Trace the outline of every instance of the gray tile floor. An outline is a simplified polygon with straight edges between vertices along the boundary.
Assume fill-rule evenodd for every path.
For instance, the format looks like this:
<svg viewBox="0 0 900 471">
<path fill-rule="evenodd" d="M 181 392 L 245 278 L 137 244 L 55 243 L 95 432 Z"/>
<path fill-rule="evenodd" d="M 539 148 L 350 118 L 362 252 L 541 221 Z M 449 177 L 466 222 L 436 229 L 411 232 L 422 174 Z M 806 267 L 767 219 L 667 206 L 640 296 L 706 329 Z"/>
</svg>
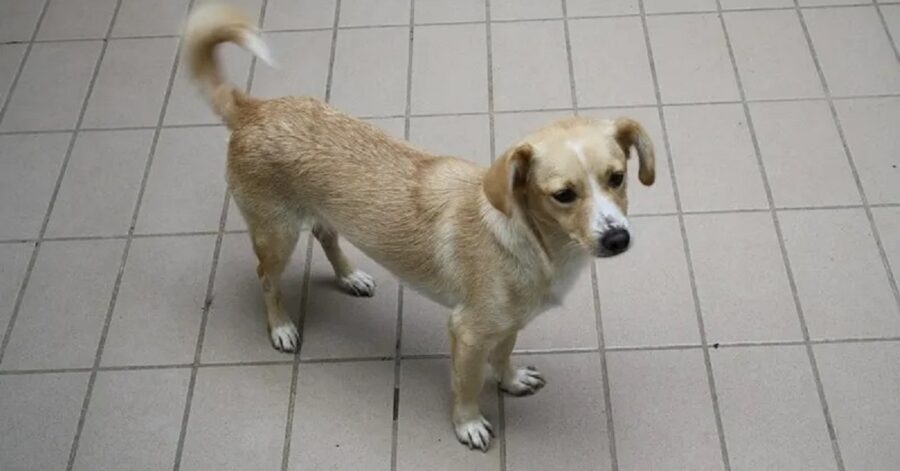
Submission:
<svg viewBox="0 0 900 471">
<path fill-rule="evenodd" d="M 200 469 L 600 469 L 891 470 L 900 467 L 900 160 L 900 3 L 862 0 L 493 0 L 236 0 L 258 18 L 282 68 L 266 69 L 232 47 L 224 53 L 230 77 L 259 96 L 315 95 L 435 152 L 465 156 L 485 164 L 528 130 L 564 115 L 633 116 L 649 128 L 658 149 L 658 184 L 632 189 L 637 245 L 624 256 L 596 263 L 561 307 L 538 318 L 519 338 L 521 360 L 541 367 L 551 384 L 534 398 L 504 398 L 489 384 L 481 402 L 500 435 L 488 454 L 466 452 L 449 429 L 446 311 L 407 289 L 355 251 L 352 256 L 381 280 L 375 299 L 355 299 L 336 292 L 323 253 L 305 237 L 286 277 L 288 307 L 304 327 L 305 344 L 295 358 L 273 352 L 266 337 L 252 253 L 223 181 L 224 131 L 190 85 L 177 61 L 178 27 L 195 0 L 0 0 L 0 470 Z"/>
</svg>

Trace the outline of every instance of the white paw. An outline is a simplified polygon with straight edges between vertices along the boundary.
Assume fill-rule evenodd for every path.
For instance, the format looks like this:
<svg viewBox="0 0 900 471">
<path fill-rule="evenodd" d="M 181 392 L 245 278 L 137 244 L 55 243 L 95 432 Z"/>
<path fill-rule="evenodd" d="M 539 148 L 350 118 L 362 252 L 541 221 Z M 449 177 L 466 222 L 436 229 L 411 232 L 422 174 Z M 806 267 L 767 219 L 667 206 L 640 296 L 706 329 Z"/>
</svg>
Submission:
<svg viewBox="0 0 900 471">
<path fill-rule="evenodd" d="M 342 288 L 352 295 L 359 296 L 370 297 L 374 295 L 375 285 L 374 278 L 368 274 L 360 270 L 355 270 L 355 271 L 343 277 L 339 278 L 339 282 Z"/>
<path fill-rule="evenodd" d="M 296 351 L 300 344 L 300 337 L 299 332 L 295 325 L 291 321 L 271 329 L 270 334 L 271 341 L 275 349 L 281 352 L 292 353 Z"/>
<path fill-rule="evenodd" d="M 454 425 L 456 435 L 459 441 L 470 449 L 478 449 L 485 453 L 489 448 L 491 439 L 494 435 L 491 425 L 484 417 L 480 416 L 477 419 L 459 424 Z"/>
<path fill-rule="evenodd" d="M 522 396 L 534 394 L 546 384 L 546 380 L 543 377 L 534 367 L 529 366 L 516 369 L 514 373 L 500 382 L 500 389 L 514 396 Z"/>
</svg>

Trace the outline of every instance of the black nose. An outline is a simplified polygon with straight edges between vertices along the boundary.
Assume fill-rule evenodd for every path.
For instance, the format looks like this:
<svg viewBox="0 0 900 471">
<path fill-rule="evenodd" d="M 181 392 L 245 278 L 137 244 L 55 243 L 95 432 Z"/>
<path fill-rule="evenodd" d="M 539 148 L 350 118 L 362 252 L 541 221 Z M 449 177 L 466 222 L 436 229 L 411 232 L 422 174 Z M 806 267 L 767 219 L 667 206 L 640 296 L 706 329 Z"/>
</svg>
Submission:
<svg viewBox="0 0 900 471">
<path fill-rule="evenodd" d="M 623 252 L 629 247 L 630 241 L 630 234 L 626 229 L 616 228 L 608 231 L 602 236 L 601 243 L 602 247 L 609 253 L 616 254 Z"/>
</svg>

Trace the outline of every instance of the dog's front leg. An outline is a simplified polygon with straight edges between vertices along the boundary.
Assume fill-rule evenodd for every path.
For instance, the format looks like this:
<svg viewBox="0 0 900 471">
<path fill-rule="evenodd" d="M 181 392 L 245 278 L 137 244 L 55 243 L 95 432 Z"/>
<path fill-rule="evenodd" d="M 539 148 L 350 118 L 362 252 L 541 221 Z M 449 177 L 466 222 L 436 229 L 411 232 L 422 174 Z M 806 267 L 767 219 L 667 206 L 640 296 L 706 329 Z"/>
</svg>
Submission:
<svg viewBox="0 0 900 471">
<path fill-rule="evenodd" d="M 543 387 L 546 383 L 545 379 L 535 368 L 530 366 L 517 368 L 512 365 L 510 356 L 514 348 L 518 333 L 513 332 L 496 346 L 490 356 L 490 363 L 495 377 L 498 382 L 500 389 L 509 394 L 516 396 L 523 396 L 533 394 Z"/>
<path fill-rule="evenodd" d="M 459 441 L 470 448 L 476 448 L 487 452 L 493 432 L 490 423 L 481 415 L 478 399 L 484 383 L 484 370 L 490 346 L 488 340 L 466 324 L 464 311 L 453 315 L 450 325 L 452 376 L 452 386 L 454 399 L 453 410 L 453 421 L 455 432 Z"/>
</svg>

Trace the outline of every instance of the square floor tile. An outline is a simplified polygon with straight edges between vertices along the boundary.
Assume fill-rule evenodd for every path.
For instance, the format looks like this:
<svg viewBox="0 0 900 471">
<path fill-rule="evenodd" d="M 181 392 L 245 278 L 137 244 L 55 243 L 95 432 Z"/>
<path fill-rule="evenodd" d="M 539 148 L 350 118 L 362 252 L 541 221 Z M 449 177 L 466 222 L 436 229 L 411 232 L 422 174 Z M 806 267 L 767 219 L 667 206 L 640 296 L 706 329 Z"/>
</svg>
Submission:
<svg viewBox="0 0 900 471">
<path fill-rule="evenodd" d="M 377 2 L 372 2 L 365 0 L 341 0 L 340 26 L 400 25 L 408 25 L 410 21 L 410 0 L 384 0 Z"/>
<path fill-rule="evenodd" d="M 689 211 L 728 210 L 766 208 L 768 204 L 753 146 L 747 128 L 745 116 L 740 104 L 667 107 L 665 113 L 678 186 L 683 209 Z"/>
<path fill-rule="evenodd" d="M 191 373 L 189 369 L 165 370 L 103 371 L 98 372 L 73 469 L 78 470 L 121 469 L 168 469 L 173 465 L 184 412 L 184 405 Z"/>
<path fill-rule="evenodd" d="M 301 357 L 308 358 L 388 357 L 394 354 L 399 283 L 387 270 L 371 261 L 347 242 L 343 240 L 342 247 L 350 262 L 374 277 L 377 285 L 374 298 L 355 297 L 346 293 L 339 288 L 331 267 L 318 244 L 314 247 L 308 298 L 305 304 L 304 341 Z"/>
<path fill-rule="evenodd" d="M 604 119 L 615 119 L 621 117 L 626 117 L 636 120 L 643 126 L 650 137 L 654 147 L 655 155 L 655 182 L 650 188 L 637 182 L 638 166 L 637 152 L 632 149 L 629 164 L 632 183 L 629 190 L 629 202 L 628 214 L 632 215 L 676 212 L 676 208 L 668 159 L 665 144 L 663 140 L 658 108 L 629 108 L 582 111 L 581 115 Z"/>
<path fill-rule="evenodd" d="M 900 98 L 884 98 L 882 99 L 866 99 L 840 100 L 835 103 L 850 151 L 869 203 L 900 203 L 900 185 L 897 184 L 900 177 L 900 137 L 895 133 L 893 123 L 900 121 Z"/>
<path fill-rule="evenodd" d="M 669 469 L 721 469 L 723 465 L 703 356 L 701 350 L 678 350 L 674 351 L 635 351 L 611 352 L 607 354 L 612 409 L 619 467 L 624 470 Z"/>
<path fill-rule="evenodd" d="M 577 20 L 570 21 L 570 37 L 578 103 L 580 107 L 620 105 L 655 104 L 656 100 L 641 20 L 637 17 Z M 598 47 L 598 45 L 618 44 L 614 48 Z"/>
<path fill-rule="evenodd" d="M 893 93 L 900 91 L 900 69 L 897 64 L 887 36 L 874 8 L 870 7 L 804 10 L 803 14 L 820 63 L 832 95 L 839 96 L 866 94 Z"/>
<path fill-rule="evenodd" d="M 0 136 L 0 201 L 15 202 L 15 205 L 5 204 L 0 216 L 0 239 L 33 238 L 38 236 L 46 214 L 60 171 L 71 135 L 65 134 L 21 135 Z"/>
<path fill-rule="evenodd" d="M 184 364 L 193 362 L 209 277 L 215 236 L 136 238 L 132 243 L 108 334 L 102 361 L 103 365 L 116 365 Z"/>
<path fill-rule="evenodd" d="M 357 116 L 373 116 L 402 115 L 406 110 L 407 69 L 409 38 L 409 29 L 401 27 L 368 29 L 343 30 L 338 34 L 335 54 L 331 102 L 344 111 Z"/>
<path fill-rule="evenodd" d="M 449 116 L 419 117 L 410 119 L 410 141 L 435 155 L 459 157 L 485 166 L 490 165 L 491 152 L 490 147 L 490 127 L 488 115 L 464 115 L 462 116 Z"/>
<path fill-rule="evenodd" d="M 415 20 L 416 24 L 433 23 L 463 22 L 472 21 L 484 21 L 485 17 L 485 3 L 480 0 L 418 0 L 415 5 Z"/>
<path fill-rule="evenodd" d="M 153 135 L 153 130 L 136 131 L 113 131 L 81 132 L 77 138 L 54 207 L 47 230 L 47 236 L 126 235 L 129 230 Z"/>
<path fill-rule="evenodd" d="M 559 305 L 551 307 L 537 316 L 519 333 L 516 350 L 528 350 L 582 348 L 597 348 L 596 314 L 594 302 L 590 267 L 586 264 L 579 277 L 567 295 L 561 300 Z"/>
<path fill-rule="evenodd" d="M 548 380 L 548 385 L 533 397 L 505 397 L 505 425 L 507 448 L 507 464 L 509 470 L 543 469 L 581 469 L 604 470 L 611 469 L 608 431 L 599 353 L 542 355 L 518 357 L 514 360 L 520 364 L 535 365 Z"/>
<path fill-rule="evenodd" d="M 607 346 L 626 346 L 699 343 L 696 314 L 689 281 L 681 234 L 677 217 L 654 217 L 649 218 L 636 218 L 631 220 L 633 244 L 629 251 L 615 258 L 601 259 L 596 262 L 598 279 L 600 307 L 602 316 L 605 342 Z"/>
<path fill-rule="evenodd" d="M 723 342 L 778 340 L 801 340 L 800 326 L 772 219 L 770 213 L 744 213 L 740 214 L 697 215 L 686 216 L 685 221 L 705 328 L 710 343 Z"/>
<path fill-rule="evenodd" d="M 168 125 L 211 124 L 217 124 L 222 123 L 222 119 L 212 109 L 210 103 L 201 89 L 189 76 L 188 68 L 180 62 L 172 87 L 166 107 L 164 123 Z M 225 76 L 230 83 L 243 90 L 248 80 L 251 61 L 251 55 L 246 51 L 232 44 L 225 44 L 217 50 Z M 268 67 L 259 61 L 256 68 Z M 272 44 L 267 35 L 265 39 L 271 48 Z"/>
<path fill-rule="evenodd" d="M 180 34 L 184 23 L 188 8 L 189 0 L 169 0 L 162 2 L 151 0 L 123 0 L 112 31 L 112 37 L 154 35 L 170 35 Z"/>
<path fill-rule="evenodd" d="M 10 98 L 0 129 L 4 131 L 24 131 L 74 128 L 86 96 L 101 48 L 101 42 L 86 41 L 82 42 L 40 43 L 34 45 L 23 68 L 20 78 Z"/>
<path fill-rule="evenodd" d="M 316 28 L 331 28 L 334 23 L 336 0 L 268 0 L 263 25 L 264 30 Z"/>
<path fill-rule="evenodd" d="M 325 94 L 331 50 L 332 31 L 315 31 L 311 32 L 271 33 L 265 34 L 265 40 L 273 52 L 277 67 L 271 67 L 257 60 L 252 87 L 252 95 L 261 97 L 304 96 L 324 98 Z"/>
<path fill-rule="evenodd" d="M 534 112 L 499 114 L 494 116 L 495 147 L 494 151 L 495 159 L 500 157 L 528 135 L 560 119 L 574 116 L 574 111 L 553 111 L 551 112 Z"/>
<path fill-rule="evenodd" d="M 245 234 L 226 234 L 223 239 L 217 267 L 213 295 L 203 342 L 202 359 L 203 363 L 281 360 L 287 360 L 291 357 L 273 349 L 268 333 L 265 307 L 261 285 L 256 273 L 257 261 L 250 238 Z M 282 304 L 290 317 L 296 321 L 299 315 L 301 293 L 303 289 L 303 274 L 308 234 L 303 232 L 292 260 L 282 277 Z"/>
<path fill-rule="evenodd" d="M 792 0 L 720 0 L 723 10 L 740 9 L 772 8 L 787 7 L 792 7 L 794 4 Z"/>
<path fill-rule="evenodd" d="M 411 112 L 421 114 L 440 113 L 485 112 L 488 108 L 487 49 L 485 26 L 480 24 L 470 25 L 445 25 L 417 27 L 415 31 L 415 43 L 413 49 L 413 60 L 411 100 Z"/>
<path fill-rule="evenodd" d="M 92 366 L 121 260 L 124 244 L 122 240 L 46 242 L 41 246 L 2 364 L 5 369 L 75 368 Z"/>
<path fill-rule="evenodd" d="M 403 295 L 403 307 L 401 352 L 405 355 L 414 354 L 450 354 L 450 345 L 448 325 L 449 318 L 452 313 L 452 308 L 441 305 L 407 286 L 404 286 Z"/>
<path fill-rule="evenodd" d="M 533 19 L 552 18 L 562 18 L 561 2 L 557 2 L 542 0 L 493 0 L 490 2 L 491 16 L 492 21 Z"/>
<path fill-rule="evenodd" d="M 44 2 L 31 0 L 0 0 L 0 42 L 27 41 L 31 38 L 42 10 Z"/>
<path fill-rule="evenodd" d="M 645 12 L 653 14 L 660 13 L 694 12 L 711 11 L 716 11 L 716 0 L 682 0 L 678 1 L 666 0 L 644 0 Z"/>
<path fill-rule="evenodd" d="M 281 463 L 292 370 L 291 364 L 241 367 L 206 367 L 198 371 L 180 469 L 191 470 L 247 469 L 270 470 L 278 469 Z"/>
<path fill-rule="evenodd" d="M 493 92 L 495 111 L 557 108 L 568 108 L 572 106 L 563 23 L 559 21 L 546 21 L 542 22 L 512 23 L 497 23 L 492 26 Z"/>
<path fill-rule="evenodd" d="M 754 103 L 750 105 L 754 126 L 774 201 L 776 207 L 818 206 L 860 204 L 858 191 L 829 107 L 826 102 L 784 102 L 780 103 Z"/>
<path fill-rule="evenodd" d="M 106 35 L 113 17 L 116 5 L 116 0 L 92 0 L 75 2 L 62 0 L 51 0 L 36 39 L 51 40 L 89 38 L 102 38 Z"/>
<path fill-rule="evenodd" d="M 22 62 L 23 57 L 27 46 L 23 44 L 10 44 L 8 45 L 0 45 L 0 103 L 4 103 L 9 90 Z"/>
<path fill-rule="evenodd" d="M 900 460 L 900 449 L 896 445 L 900 440 L 900 430 L 896 427 L 900 419 L 900 377 L 896 373 L 896 367 L 900 360 L 900 344 L 894 342 L 878 343 L 818 345 L 814 347 L 825 392 L 846 469 L 892 469 Z"/>
<path fill-rule="evenodd" d="M 812 339 L 900 335 L 900 315 L 864 211 L 854 210 L 792 211 L 780 213 L 784 237 L 796 281 L 798 292 Z"/>
<path fill-rule="evenodd" d="M 900 278 L 900 208 L 873 208 L 873 215 L 890 265 L 891 265 L 895 280 Z"/>
<path fill-rule="evenodd" d="M 663 103 L 675 103 L 738 100 L 739 96 L 733 70 L 721 25 L 717 16 L 712 14 L 676 15 L 647 17 L 647 25 L 657 71 L 661 95 Z"/>
<path fill-rule="evenodd" d="M 640 11 L 638 0 L 607 0 L 600 2 L 593 0 L 567 0 L 567 13 L 569 18 L 581 16 L 602 15 L 615 15 L 638 14 Z"/>
<path fill-rule="evenodd" d="M 18 244 L 0 244 L 0 328 L 5 329 L 12 315 L 18 294 L 27 269 L 33 248 L 32 244 L 22 243 Z"/>
<path fill-rule="evenodd" d="M 732 469 L 802 469 L 833 470 L 837 468 L 827 430 L 824 416 L 805 347 L 801 346 L 784 347 L 759 347 L 718 349 L 710 352 L 715 378 L 722 420 Z"/>
<path fill-rule="evenodd" d="M 152 126 L 157 124 L 174 62 L 177 40 L 173 38 L 117 40 L 110 41 L 94 87 L 84 118 L 84 127 L 91 127 Z"/>
<path fill-rule="evenodd" d="M 299 366 L 289 464 L 288 469 L 296 470 L 315 469 L 389 469 L 391 460 L 391 441 L 394 374 L 394 364 L 391 360 L 378 362 L 305 364 Z"/>
<path fill-rule="evenodd" d="M 451 410 L 452 398 L 450 380 L 450 362 L 445 359 L 435 360 L 404 360 L 401 365 L 397 441 L 397 470 L 406 471 L 427 469 L 466 470 L 500 470 L 500 446 L 497 440 L 486 453 L 473 452 L 458 443 L 451 426 Z M 493 381 L 487 380 L 479 400 L 482 413 L 498 430 L 497 389 Z"/>
<path fill-rule="evenodd" d="M 161 132 L 149 176 L 136 228 L 137 233 L 156 233 L 198 231 L 213 231 L 218 229 L 225 195 L 225 180 L 226 134 L 223 128 L 216 127 L 188 128 L 166 129 Z"/>
<path fill-rule="evenodd" d="M 5 471 L 19 471 L 65 469 L 78 423 L 89 374 L 85 373 L 6 375 L 0 383 L 0 460 L 0 466 Z"/>
<path fill-rule="evenodd" d="M 747 99 L 766 99 L 808 97 L 822 96 L 821 84 L 811 57 L 801 24 L 795 11 L 789 10 L 775 11 L 738 12 L 725 15 L 726 24 Z"/>
</svg>

